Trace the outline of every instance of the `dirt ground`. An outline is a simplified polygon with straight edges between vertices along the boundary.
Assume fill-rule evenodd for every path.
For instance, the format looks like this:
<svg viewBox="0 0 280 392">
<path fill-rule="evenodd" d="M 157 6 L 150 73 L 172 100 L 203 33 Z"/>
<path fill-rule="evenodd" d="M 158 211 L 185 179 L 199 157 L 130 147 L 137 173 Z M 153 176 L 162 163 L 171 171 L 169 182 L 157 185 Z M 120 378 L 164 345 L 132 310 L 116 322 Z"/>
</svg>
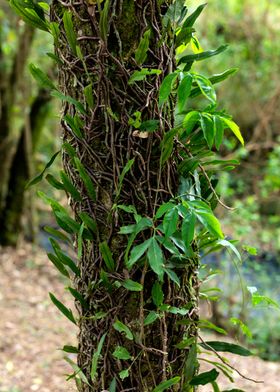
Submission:
<svg viewBox="0 0 280 392">
<path fill-rule="evenodd" d="M 27 245 L 17 250 L 1 250 L 0 259 L 0 392 L 30 392 L 34 391 L 47 392 L 66 392 L 75 391 L 74 385 L 65 381 L 65 375 L 72 372 L 63 359 L 63 352 L 59 350 L 64 344 L 75 345 L 76 327 L 63 318 L 49 300 L 48 292 L 53 292 L 62 302 L 71 304 L 69 295 L 65 292 L 64 283 L 59 277 L 43 251 Z M 221 387 L 229 390 L 235 388 L 243 389 L 247 392 L 275 392 L 280 391 L 279 375 L 280 371 L 280 364 L 267 362 L 255 357 L 248 358 L 227 356 L 233 365 L 239 369 L 243 375 L 259 380 L 266 380 L 265 384 L 255 384 L 247 381 L 237 374 L 234 375 L 235 384 L 231 384 L 228 380 L 222 379 Z M 201 392 L 208 392 L 212 390 L 208 385 L 200 389 Z M 203 364 L 203 370 L 207 369 Z"/>
</svg>

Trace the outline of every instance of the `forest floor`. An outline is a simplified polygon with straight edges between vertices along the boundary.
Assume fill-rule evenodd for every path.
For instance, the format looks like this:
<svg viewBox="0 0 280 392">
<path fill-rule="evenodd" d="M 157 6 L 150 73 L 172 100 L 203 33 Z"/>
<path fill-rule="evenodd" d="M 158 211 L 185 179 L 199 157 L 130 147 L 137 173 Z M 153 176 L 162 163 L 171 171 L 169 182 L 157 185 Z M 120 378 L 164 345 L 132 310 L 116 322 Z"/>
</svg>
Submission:
<svg viewBox="0 0 280 392">
<path fill-rule="evenodd" d="M 2 249 L 0 259 L 0 392 L 66 392 L 75 391 L 73 384 L 65 382 L 65 374 L 71 373 L 71 369 L 63 359 L 63 353 L 60 349 L 64 344 L 75 345 L 75 326 L 71 327 L 68 321 L 61 316 L 48 297 L 48 292 L 53 292 L 61 301 L 70 306 L 70 298 L 64 288 L 65 283 L 58 276 L 48 260 L 43 250 L 29 246 L 25 246 L 16 250 Z M 250 392 L 275 392 L 280 391 L 279 375 L 280 371 L 280 363 L 265 362 L 256 357 L 245 358 L 227 355 L 233 365 L 241 371 L 243 375 L 258 380 L 265 380 L 265 384 L 255 384 L 247 381 L 237 374 L 234 376 L 235 384 L 231 384 L 227 379 L 221 379 L 221 387 L 227 389 L 238 388 Z M 201 392 L 210 392 L 213 388 L 206 386 L 200 389 Z"/>
</svg>

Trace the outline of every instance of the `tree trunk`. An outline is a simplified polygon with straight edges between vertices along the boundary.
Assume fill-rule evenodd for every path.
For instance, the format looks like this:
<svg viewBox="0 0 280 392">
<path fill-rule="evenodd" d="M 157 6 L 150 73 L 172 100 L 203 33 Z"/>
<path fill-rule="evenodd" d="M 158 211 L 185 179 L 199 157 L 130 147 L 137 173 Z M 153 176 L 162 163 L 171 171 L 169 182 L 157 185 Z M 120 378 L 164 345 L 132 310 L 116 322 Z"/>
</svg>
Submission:
<svg viewBox="0 0 280 392">
<path fill-rule="evenodd" d="M 8 186 L 10 175 L 10 170 L 12 163 L 13 157 L 16 151 L 16 147 L 20 137 L 20 131 L 15 128 L 13 118 L 14 114 L 13 112 L 14 108 L 22 80 L 24 70 L 34 36 L 34 29 L 26 25 L 19 38 L 17 51 L 13 61 L 11 72 L 8 71 L 6 61 L 0 47 L 0 67 L 1 71 L 0 80 L 0 166 L 1 170 L 0 175 L 1 179 L 0 184 L 0 221 L 2 224 L 2 214 L 5 209 L 5 200 L 8 190 Z"/>
<path fill-rule="evenodd" d="M 13 158 L 9 173 L 8 189 L 5 200 L 5 207 L 2 213 L 1 220 L 0 243 L 5 246 L 15 246 L 22 231 L 22 216 L 26 205 L 25 200 L 25 185 L 32 175 L 31 169 L 33 158 L 33 154 L 36 149 L 47 116 L 49 112 L 50 93 L 41 88 L 31 107 L 27 122 L 21 129 L 21 135 L 16 148 L 16 152 Z"/>
<path fill-rule="evenodd" d="M 88 308 L 77 306 L 79 313 L 79 347 L 78 364 L 88 379 L 90 386 L 83 382 L 79 383 L 79 390 L 84 392 L 108 390 L 111 383 L 111 390 L 122 391 L 152 391 L 159 383 L 179 375 L 182 381 L 172 388 L 176 391 L 187 391 L 194 390 L 187 385 L 197 368 L 194 350 L 181 350 L 175 347 L 184 338 L 196 338 L 198 315 L 197 308 L 198 286 L 197 270 L 199 257 L 195 249 L 187 268 L 177 271 L 182 283 L 180 288 L 166 275 L 163 282 L 164 304 L 179 308 L 188 304 L 188 314 L 183 316 L 163 311 L 158 319 L 148 326 L 144 325 L 144 319 L 150 311 L 156 310 L 151 301 L 152 286 L 158 279 L 143 260 L 143 269 L 135 267 L 128 271 L 123 260 L 127 244 L 124 236 L 119 234 L 120 227 L 135 223 L 130 214 L 115 205 L 135 206 L 139 215 L 152 218 L 159 206 L 177 194 L 178 180 L 173 158 L 162 168 L 160 162 L 161 149 L 160 144 L 165 132 L 172 129 L 173 121 L 172 107 L 163 114 L 158 106 L 158 90 L 161 79 L 173 69 L 174 54 L 172 50 L 172 38 L 162 32 L 162 19 L 171 1 L 139 0 L 111 0 L 106 18 L 106 1 L 100 4 L 72 3 L 66 8 L 65 3 L 54 0 L 51 7 L 51 20 L 60 23 L 61 34 L 56 45 L 57 54 L 63 62 L 59 70 L 60 87 L 64 94 L 72 97 L 86 105 L 87 113 L 80 116 L 84 122 L 82 138 L 77 137 L 66 123 L 62 121 L 64 142 L 70 143 L 96 187 L 96 201 L 91 200 L 70 156 L 65 152 L 63 159 L 65 169 L 82 196 L 82 202 L 71 202 L 78 221 L 81 210 L 89 214 L 98 224 L 96 239 L 91 242 L 85 239 L 79 266 L 82 276 L 75 281 L 76 288 L 88 302 Z M 134 57 L 141 38 L 148 28 L 151 32 L 148 56 L 143 66 L 147 68 L 160 69 L 163 74 L 149 77 L 147 81 L 131 85 L 127 82 L 133 72 L 140 69 Z M 79 46 L 83 56 L 83 61 L 79 60 L 67 42 L 68 32 L 63 30 L 62 16 L 66 10 L 71 11 Z M 108 243 L 117 266 L 116 271 L 104 276 L 104 265 L 99 246 L 104 240 Z M 157 132 L 140 134 L 137 130 L 137 121 L 132 124 L 140 111 L 142 121 L 160 118 L 160 128 Z M 92 359 L 103 333 L 107 333 L 96 377 L 91 377 Z M 115 283 L 129 278 L 141 283 L 145 289 L 140 292 L 129 291 Z M 128 340 L 112 327 L 116 319 L 128 326 L 134 335 L 135 340 Z M 117 346 L 124 346 L 132 354 L 133 360 L 117 360 L 112 354 Z M 94 106 L 86 103 L 83 89 L 92 82 Z M 135 159 L 131 169 L 125 176 L 120 190 L 120 176 L 127 162 Z M 62 113 L 74 116 L 76 110 L 73 105 L 65 102 Z M 192 374 L 186 374 L 185 370 L 188 357 L 192 364 Z M 122 379 L 117 374 L 129 367 L 129 377 Z M 149 229 L 143 232 L 141 242 L 152 234 Z M 115 379 L 118 387 L 113 389 Z M 100 18 L 101 6 L 104 12 Z M 104 285 L 104 280 L 108 279 L 109 283 Z"/>
</svg>

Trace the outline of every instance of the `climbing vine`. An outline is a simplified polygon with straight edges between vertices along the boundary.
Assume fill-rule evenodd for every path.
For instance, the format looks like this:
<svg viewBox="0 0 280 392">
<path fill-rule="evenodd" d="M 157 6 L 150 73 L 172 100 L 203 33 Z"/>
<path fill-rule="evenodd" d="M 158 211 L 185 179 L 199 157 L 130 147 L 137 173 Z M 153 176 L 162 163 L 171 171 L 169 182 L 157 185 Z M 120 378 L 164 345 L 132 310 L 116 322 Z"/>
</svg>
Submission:
<svg viewBox="0 0 280 392">
<path fill-rule="evenodd" d="M 53 34 L 56 53 L 47 54 L 59 65 L 59 87 L 35 65 L 29 66 L 33 77 L 63 103 L 62 119 L 63 141 L 61 150 L 64 168 L 59 179 L 45 173 L 57 155 L 52 158 L 45 171 L 28 183 L 32 186 L 44 177 L 57 189 L 64 190 L 69 198 L 73 215 L 55 200 L 39 191 L 39 195 L 51 207 L 60 229 L 48 228 L 53 252 L 47 256 L 61 274 L 70 280 L 69 290 L 75 301 L 77 313 L 67 308 L 51 292 L 50 297 L 56 307 L 79 328 L 78 347 L 64 346 L 64 352 L 78 355 L 77 363 L 66 357 L 74 372 L 67 379 L 74 378 L 80 391 L 196 391 L 199 385 L 211 384 L 214 391 L 219 391 L 217 381 L 220 371 L 232 381 L 232 367 L 218 354 L 225 351 L 243 355 L 251 355 L 248 350 L 237 345 L 220 342 L 205 342 L 198 331 L 202 328 L 218 329 L 212 323 L 199 319 L 199 308 L 201 255 L 224 248 L 240 256 L 233 242 L 224 237 L 220 223 L 213 213 L 218 203 L 227 208 L 216 191 L 219 171 L 232 169 L 238 162 L 220 159 L 219 154 L 226 133 L 231 132 L 243 146 L 244 142 L 238 126 L 227 112 L 219 107 L 214 85 L 225 80 L 236 72 L 235 67 L 209 77 L 196 71 L 196 64 L 226 51 L 227 45 L 208 51 L 203 50 L 196 35 L 194 26 L 206 4 L 190 13 L 184 0 L 164 1 L 100 0 L 74 3 L 54 0 L 49 14 L 48 4 L 31 0 L 10 0 L 11 4 L 27 23 Z M 208 351 L 213 370 L 199 374 L 198 355 Z M 70 259 L 61 243 L 73 244 L 78 260 Z M 213 360 L 213 352 L 218 359 Z"/>
</svg>

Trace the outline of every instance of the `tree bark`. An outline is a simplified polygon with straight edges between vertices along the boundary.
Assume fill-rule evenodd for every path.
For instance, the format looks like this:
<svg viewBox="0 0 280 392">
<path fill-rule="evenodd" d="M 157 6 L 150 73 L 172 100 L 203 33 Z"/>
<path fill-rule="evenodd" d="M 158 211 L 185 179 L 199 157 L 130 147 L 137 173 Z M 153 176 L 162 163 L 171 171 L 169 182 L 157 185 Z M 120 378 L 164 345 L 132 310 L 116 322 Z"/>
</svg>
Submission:
<svg viewBox="0 0 280 392">
<path fill-rule="evenodd" d="M 100 15 L 98 4 L 80 3 L 75 5 L 53 0 L 51 7 L 51 20 L 59 23 L 61 34 L 55 50 L 63 63 L 59 68 L 59 78 L 61 91 L 86 105 L 87 113 L 80 115 L 73 106 L 66 102 L 63 107 L 63 114 L 78 114 L 84 122 L 82 138 L 77 137 L 66 123 L 62 121 L 64 142 L 70 143 L 96 187 L 96 201 L 91 200 L 70 156 L 65 152 L 63 158 L 64 167 L 81 194 L 83 201 L 71 203 L 78 221 L 80 211 L 86 212 L 97 222 L 98 232 L 94 241 L 85 240 L 79 266 L 82 276 L 76 279 L 75 286 L 89 304 L 86 309 L 77 305 L 79 313 L 79 345 L 78 364 L 88 379 L 90 386 L 83 382 L 78 385 L 79 391 L 108 391 L 111 381 L 116 379 L 117 391 L 152 391 L 159 383 L 178 375 L 182 378 L 180 383 L 173 387 L 173 391 L 190 391 L 187 381 L 191 375 L 184 372 L 189 351 L 176 349 L 175 345 L 187 337 L 196 337 L 198 315 L 197 308 L 198 286 L 197 270 L 199 257 L 195 249 L 187 268 L 178 271 L 182 284 L 180 288 L 166 276 L 164 280 L 163 288 L 166 304 L 176 307 L 189 305 L 189 312 L 185 317 L 166 312 L 150 325 L 144 326 L 143 319 L 154 306 L 151 302 L 151 291 L 156 278 L 145 262 L 142 269 L 135 267 L 129 272 L 124 264 L 124 255 L 127 244 L 124 236 L 118 233 L 121 226 L 135 223 L 130 214 L 116 208 L 116 205 L 133 205 L 141 216 L 153 217 L 158 206 L 176 195 L 178 187 L 175 160 L 171 158 L 162 169 L 160 162 L 160 144 L 165 132 L 172 129 L 173 121 L 172 107 L 163 114 L 158 106 L 158 91 L 161 79 L 174 68 L 174 54 L 172 50 L 172 39 L 162 32 L 162 19 L 171 1 L 139 0 L 111 0 L 106 22 Z M 146 29 L 151 29 L 150 45 L 147 58 L 143 66 L 161 70 L 163 74 L 151 77 L 140 83 L 131 85 L 127 82 L 133 72 L 140 69 L 134 58 L 135 52 Z M 79 60 L 69 46 L 62 22 L 63 12 L 71 10 L 79 45 L 83 56 L 83 61 Z M 108 274 L 109 286 L 102 284 L 102 273 L 104 265 L 98 246 L 104 241 L 108 242 L 117 266 L 116 272 Z M 142 121 L 160 118 L 160 129 L 156 132 L 140 136 L 131 124 L 136 112 L 140 112 Z M 98 368 L 98 375 L 91 380 L 92 359 L 103 333 L 107 333 Z M 116 287 L 113 282 L 129 278 L 144 285 L 142 293 L 128 291 L 122 287 Z M 128 340 L 113 328 L 113 324 L 117 319 L 128 326 L 136 337 L 134 341 Z M 118 361 L 112 354 L 117 345 L 126 347 L 133 357 L 133 361 Z M 84 87 L 92 83 L 94 105 L 91 109 L 85 102 Z M 130 171 L 125 175 L 123 186 L 118 193 L 120 175 L 126 164 L 132 158 L 134 163 Z M 117 373 L 129 367 L 129 376 L 122 380 Z M 142 236 L 141 242 L 151 234 L 148 229 Z M 195 356 L 193 362 L 194 373 L 196 368 Z M 101 6 L 104 10 L 104 1 Z"/>
</svg>

